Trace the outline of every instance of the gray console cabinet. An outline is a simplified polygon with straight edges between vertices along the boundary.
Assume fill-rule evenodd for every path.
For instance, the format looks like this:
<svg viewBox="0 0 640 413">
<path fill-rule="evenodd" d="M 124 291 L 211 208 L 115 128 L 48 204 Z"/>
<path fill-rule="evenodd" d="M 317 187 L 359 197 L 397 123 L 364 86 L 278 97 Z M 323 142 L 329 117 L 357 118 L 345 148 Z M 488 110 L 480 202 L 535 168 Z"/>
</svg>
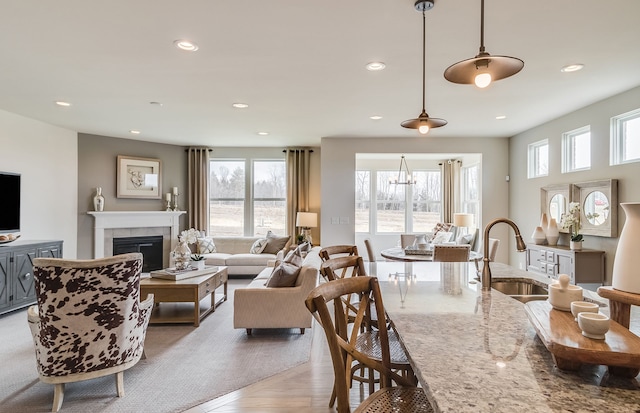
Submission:
<svg viewBox="0 0 640 413">
<path fill-rule="evenodd" d="M 590 283 L 603 284 L 605 277 L 605 251 L 584 249 L 579 251 L 575 251 L 565 246 L 527 245 L 526 256 L 526 260 L 527 270 L 545 274 L 553 279 L 557 279 L 559 274 L 568 274 L 571 279 L 571 284 Z"/>
<path fill-rule="evenodd" d="M 36 299 L 35 285 L 33 274 L 33 259 L 37 257 L 58 258 L 62 257 L 62 241 L 17 241 L 0 245 L 0 315 L 35 303 Z"/>
</svg>

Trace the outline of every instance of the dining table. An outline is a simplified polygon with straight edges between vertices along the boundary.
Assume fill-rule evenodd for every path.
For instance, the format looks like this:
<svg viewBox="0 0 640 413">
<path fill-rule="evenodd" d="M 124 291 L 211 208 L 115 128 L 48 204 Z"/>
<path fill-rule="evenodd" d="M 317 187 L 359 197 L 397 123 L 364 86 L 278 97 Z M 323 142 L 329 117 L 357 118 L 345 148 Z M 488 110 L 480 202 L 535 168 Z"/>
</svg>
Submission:
<svg viewBox="0 0 640 413">
<path fill-rule="evenodd" d="M 524 304 L 496 290 L 483 291 L 474 263 L 460 262 L 421 262 L 380 261 L 369 263 L 369 275 L 377 276 L 381 288 L 385 310 L 405 349 L 412 367 L 435 412 L 462 413 L 494 412 L 499 413 L 526 412 L 636 412 L 640 407 L 640 383 L 637 378 L 625 378 L 607 374 L 607 366 L 583 365 L 578 371 L 564 371 L 557 368 L 548 350 L 538 337 L 524 310 Z M 492 261 L 491 268 L 494 281 L 498 279 L 528 278 L 540 283 L 552 283 L 548 277 Z M 585 292 L 585 296 L 607 303 L 594 292 Z"/>
<path fill-rule="evenodd" d="M 413 262 L 418 261 L 433 261 L 433 255 L 432 250 L 425 250 L 425 253 L 415 253 L 411 254 L 406 252 L 406 250 L 401 247 L 392 247 L 380 251 L 381 256 L 386 259 L 394 261 L 409 261 Z M 481 260 L 484 256 L 482 254 L 474 251 L 469 251 L 469 261 Z"/>
</svg>

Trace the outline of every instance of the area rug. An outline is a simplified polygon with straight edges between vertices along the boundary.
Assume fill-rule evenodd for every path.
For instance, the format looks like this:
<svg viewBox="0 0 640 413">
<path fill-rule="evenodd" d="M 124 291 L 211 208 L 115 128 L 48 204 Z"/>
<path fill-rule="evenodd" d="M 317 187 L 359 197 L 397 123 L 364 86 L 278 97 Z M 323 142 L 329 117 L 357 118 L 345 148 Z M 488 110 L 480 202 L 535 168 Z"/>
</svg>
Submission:
<svg viewBox="0 0 640 413">
<path fill-rule="evenodd" d="M 245 329 L 233 330 L 233 288 L 247 284 L 249 280 L 230 280 L 229 285 L 229 300 L 223 303 L 197 327 L 190 325 L 153 325 L 148 328 L 145 345 L 146 358 L 124 373 L 125 397 L 117 398 L 114 375 L 66 385 L 62 413 L 113 412 L 117 413 L 150 412 L 180 412 L 199 404 L 261 380 L 307 361 L 310 353 L 312 333 L 308 331 L 303 335 L 296 329 L 253 330 L 253 336 L 247 336 Z M 1 413 L 51 412 L 53 397 L 53 385 L 41 383 L 38 378 L 32 340 L 27 324 L 26 309 L 0 317 L 0 408 Z"/>
</svg>

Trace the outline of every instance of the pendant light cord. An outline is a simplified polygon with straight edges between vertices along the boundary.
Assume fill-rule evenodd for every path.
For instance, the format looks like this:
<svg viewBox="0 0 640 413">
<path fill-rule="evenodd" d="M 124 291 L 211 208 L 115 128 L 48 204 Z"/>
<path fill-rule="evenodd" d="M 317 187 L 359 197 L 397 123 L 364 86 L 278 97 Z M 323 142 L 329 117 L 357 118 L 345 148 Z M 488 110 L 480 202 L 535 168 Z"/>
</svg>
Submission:
<svg viewBox="0 0 640 413">
<path fill-rule="evenodd" d="M 422 98 L 422 108 L 423 114 L 425 111 L 425 93 L 426 85 L 425 87 L 426 79 L 425 81 L 426 75 L 425 67 L 426 53 L 426 24 L 425 9 L 423 5 L 422 16 L 423 14 L 423 40 L 422 73 L 422 81 L 423 85 Z"/>
<path fill-rule="evenodd" d="M 480 38 L 480 53 L 484 53 L 485 52 L 484 41 L 484 0 L 481 0 L 481 20 L 480 31 L 481 29 Z"/>
</svg>

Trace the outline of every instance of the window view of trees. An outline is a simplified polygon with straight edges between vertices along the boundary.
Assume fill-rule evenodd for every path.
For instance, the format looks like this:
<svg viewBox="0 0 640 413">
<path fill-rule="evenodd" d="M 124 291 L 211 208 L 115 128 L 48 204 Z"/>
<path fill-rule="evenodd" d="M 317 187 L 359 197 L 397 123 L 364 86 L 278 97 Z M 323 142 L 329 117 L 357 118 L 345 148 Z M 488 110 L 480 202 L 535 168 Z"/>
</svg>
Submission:
<svg viewBox="0 0 640 413">
<path fill-rule="evenodd" d="M 242 236 L 265 235 L 269 229 L 278 234 L 285 234 L 286 206 L 286 173 L 284 160 L 257 161 L 245 160 L 210 160 L 210 234 L 225 236 Z M 252 189 L 247 195 L 247 188 Z"/>
<path fill-rule="evenodd" d="M 480 193 L 479 178 L 479 165 L 475 164 L 467 167 L 462 167 L 461 171 L 462 177 L 462 189 L 461 212 L 474 214 L 474 223 L 478 228 L 480 221 L 480 202 L 479 197 Z"/>
<path fill-rule="evenodd" d="M 412 185 L 405 185 L 392 183 L 397 177 L 398 171 L 386 171 L 382 170 L 372 171 L 358 170 L 356 174 L 356 203 L 355 224 L 356 232 L 374 232 L 374 226 L 376 233 L 423 232 L 431 231 L 441 216 L 441 190 L 440 171 L 415 171 L 411 174 L 417 182 Z M 375 197 L 375 203 L 371 205 L 371 197 Z M 375 187 L 370 186 L 375 182 Z"/>
</svg>

